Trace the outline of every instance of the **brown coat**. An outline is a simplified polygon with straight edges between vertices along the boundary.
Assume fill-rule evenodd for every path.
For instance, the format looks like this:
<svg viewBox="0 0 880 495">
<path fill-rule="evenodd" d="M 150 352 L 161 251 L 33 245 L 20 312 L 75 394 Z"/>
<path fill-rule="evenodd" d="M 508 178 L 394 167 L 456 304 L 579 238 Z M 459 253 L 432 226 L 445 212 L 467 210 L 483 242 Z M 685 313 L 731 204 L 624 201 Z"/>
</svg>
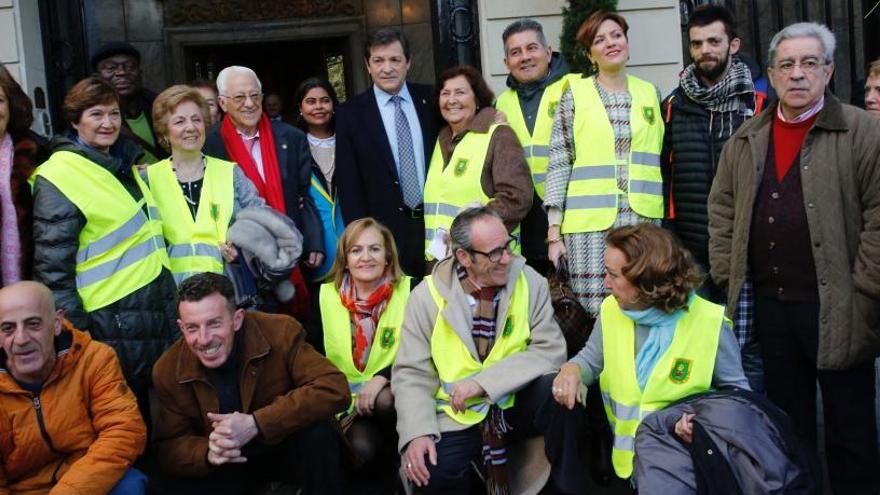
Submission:
<svg viewBox="0 0 880 495">
<path fill-rule="evenodd" d="M 509 126 L 503 125 L 496 130 L 491 139 L 482 171 L 481 186 L 483 191 L 491 200 L 487 206 L 499 214 L 509 231 L 515 228 L 526 215 L 531 207 L 534 194 L 534 189 L 530 170 L 524 156 L 522 148 L 516 135 Z M 456 145 L 468 131 L 486 133 L 494 122 L 497 111 L 489 106 L 480 110 L 469 124 L 465 132 L 454 137 L 449 126 L 442 127 L 437 138 L 442 155 L 444 168 L 448 166 Z"/>
<path fill-rule="evenodd" d="M 21 388 L 5 367 L 5 353 L 0 350 L 0 494 L 18 493 L 89 494 L 107 493 L 112 489 L 143 450 L 146 443 L 146 429 L 133 394 L 126 384 L 115 352 L 109 346 L 94 340 L 86 333 L 68 327 L 55 339 L 57 359 L 36 401 L 32 393 Z M 38 413 L 42 415 L 43 429 L 38 421 Z"/>
<path fill-rule="evenodd" d="M 818 369 L 845 370 L 880 353 L 880 121 L 864 111 L 843 103 L 827 92 L 825 105 L 805 139 L 800 154 L 802 186 L 820 299 Z M 728 315 L 734 312 L 747 267 L 750 228 L 757 189 L 763 173 L 769 144 L 772 120 L 777 110 L 775 105 L 744 124 L 724 147 L 709 198 L 709 251 L 711 274 L 716 283 L 728 292 Z"/>
<path fill-rule="evenodd" d="M 247 311 L 238 341 L 242 343 L 240 393 L 243 412 L 254 415 L 260 434 L 256 440 L 270 445 L 278 443 L 298 429 L 329 418 L 346 408 L 351 400 L 345 376 L 306 342 L 302 326 L 290 316 Z M 207 412 L 218 412 L 219 406 L 217 394 L 208 381 L 205 369 L 183 340 L 179 339 L 153 366 L 153 380 L 160 402 L 160 413 L 155 435 L 160 465 L 166 472 L 176 476 L 200 477 L 207 475 L 212 466 L 207 465 L 208 437 L 211 431 L 211 424 L 207 417 Z"/>
</svg>

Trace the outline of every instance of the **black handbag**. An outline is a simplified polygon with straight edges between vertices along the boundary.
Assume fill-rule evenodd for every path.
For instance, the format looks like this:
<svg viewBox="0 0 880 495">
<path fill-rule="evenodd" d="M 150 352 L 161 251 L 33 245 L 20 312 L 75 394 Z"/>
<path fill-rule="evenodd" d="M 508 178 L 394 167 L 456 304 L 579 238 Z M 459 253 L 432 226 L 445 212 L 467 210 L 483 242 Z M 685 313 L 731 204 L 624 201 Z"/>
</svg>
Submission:
<svg viewBox="0 0 880 495">
<path fill-rule="evenodd" d="M 566 260 L 563 256 L 559 261 L 557 268 L 549 273 L 548 278 L 551 301 L 555 313 L 555 317 L 566 341 L 568 359 L 578 353 L 585 345 L 593 329 L 595 319 L 591 317 L 577 299 L 569 284 L 570 276 Z M 586 437 L 590 467 L 590 474 L 594 481 L 601 486 L 607 486 L 614 477 L 614 473 L 611 458 L 613 439 L 602 401 L 598 383 L 589 386 L 585 405 L 586 417 Z"/>
<path fill-rule="evenodd" d="M 555 318 L 561 329 L 566 342 L 568 358 L 570 358 L 579 352 L 585 345 L 593 326 L 593 320 L 576 298 L 569 284 L 569 273 L 566 259 L 562 256 L 555 271 L 552 267 L 548 277 L 551 302 L 555 314 Z"/>
</svg>

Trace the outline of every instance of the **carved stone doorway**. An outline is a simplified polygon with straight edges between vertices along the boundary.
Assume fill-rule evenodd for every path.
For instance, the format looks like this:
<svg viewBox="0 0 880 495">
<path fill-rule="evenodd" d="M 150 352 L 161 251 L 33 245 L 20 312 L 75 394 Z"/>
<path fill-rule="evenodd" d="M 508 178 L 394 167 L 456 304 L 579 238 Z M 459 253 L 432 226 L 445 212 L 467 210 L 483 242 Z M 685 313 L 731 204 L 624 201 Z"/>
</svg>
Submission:
<svg viewBox="0 0 880 495">
<path fill-rule="evenodd" d="M 293 104 L 293 95 L 298 84 L 305 78 L 316 75 L 330 78 L 342 101 L 345 95 L 352 95 L 367 87 L 361 60 L 364 40 L 362 20 L 358 17 L 338 18 L 323 19 L 216 23 L 193 26 L 165 28 L 165 36 L 168 53 L 169 72 L 175 81 L 183 82 L 198 78 L 214 78 L 221 69 L 229 65 L 245 65 L 255 70 L 262 82 L 264 93 L 274 92 L 280 95 L 284 104 L 286 117 L 294 117 L 297 112 Z"/>
</svg>

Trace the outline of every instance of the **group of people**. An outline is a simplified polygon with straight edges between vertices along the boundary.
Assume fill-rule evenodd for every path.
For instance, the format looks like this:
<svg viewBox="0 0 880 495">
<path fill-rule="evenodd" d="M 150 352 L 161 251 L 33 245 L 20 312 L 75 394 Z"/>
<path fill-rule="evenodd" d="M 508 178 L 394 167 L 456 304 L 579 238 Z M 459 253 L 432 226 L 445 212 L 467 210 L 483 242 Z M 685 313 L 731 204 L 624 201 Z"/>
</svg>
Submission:
<svg viewBox="0 0 880 495">
<path fill-rule="evenodd" d="M 817 451 L 816 382 L 822 393 L 828 481 L 834 493 L 876 493 L 880 486 L 873 364 L 880 346 L 880 64 L 870 66 L 864 111 L 840 102 L 827 88 L 834 70 L 835 36 L 819 23 L 790 24 L 769 43 L 768 74 L 776 99 L 755 89 L 754 76 L 739 57 L 735 21 L 723 6 L 704 6 L 688 19 L 690 64 L 682 70 L 679 86 L 664 100 L 653 84 L 627 73 L 629 25 L 620 13 L 597 11 L 584 21 L 576 37 L 592 66 L 573 74 L 533 19 L 516 20 L 502 32 L 508 89 L 496 97 L 473 66 L 443 70 L 435 88 L 406 81 L 412 57 L 406 37 L 391 28 L 370 34 L 363 56 L 373 86 L 341 104 L 330 82 L 310 77 L 296 89 L 297 128 L 271 116 L 259 76 L 245 66 L 226 67 L 215 80 L 173 85 L 155 96 L 141 86 L 140 54 L 128 43 L 106 44 L 91 59 L 94 74 L 70 87 L 62 108 L 71 129 L 49 141 L 31 132 L 30 101 L 7 71 L 0 71 L 0 493 L 143 493 L 149 480 L 163 493 L 247 493 L 267 482 L 291 481 L 308 493 L 367 492 L 375 479 L 394 487 L 398 474 L 419 493 L 470 493 L 477 484 L 491 494 L 516 493 L 529 483 L 509 460 L 522 440 L 541 436 L 547 467 L 534 492 L 584 494 L 582 444 L 586 387 L 597 383 L 612 432 L 612 470 L 635 486 L 657 456 L 639 453 L 642 420 L 673 403 L 715 389 L 765 392 L 813 452 Z M 584 348 L 568 348 L 555 316 L 546 274 L 559 270 L 587 315 Z M 683 445 L 701 440 L 708 423 L 684 412 L 673 429 Z"/>
</svg>

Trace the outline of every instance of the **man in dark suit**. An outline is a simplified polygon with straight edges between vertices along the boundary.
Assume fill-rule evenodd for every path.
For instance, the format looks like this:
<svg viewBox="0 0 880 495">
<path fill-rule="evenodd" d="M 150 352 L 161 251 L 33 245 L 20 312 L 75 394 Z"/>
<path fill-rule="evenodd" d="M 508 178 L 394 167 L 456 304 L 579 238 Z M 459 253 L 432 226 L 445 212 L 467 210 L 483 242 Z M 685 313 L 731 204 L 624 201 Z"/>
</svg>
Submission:
<svg viewBox="0 0 880 495">
<path fill-rule="evenodd" d="M 220 105 L 226 116 L 209 131 L 204 149 L 205 154 L 237 162 L 270 206 L 288 215 L 302 232 L 304 237 L 303 262 L 310 267 L 320 266 L 324 256 L 322 227 L 314 204 L 309 193 L 312 158 L 305 134 L 301 131 L 283 122 L 271 121 L 264 115 L 262 107 L 262 87 L 259 79 L 251 69 L 239 66 L 230 66 L 221 71 L 217 78 Z"/>
<path fill-rule="evenodd" d="M 341 208 L 346 222 L 371 215 L 394 231 L 403 270 L 409 275 L 420 277 L 425 272 L 424 249 L 423 193 L 427 168 L 436 139 L 438 127 L 438 111 L 433 90 L 430 86 L 405 82 L 410 65 L 409 41 L 400 33 L 391 29 L 381 29 L 368 38 L 365 50 L 365 64 L 373 82 L 372 87 L 339 107 L 336 122 L 336 181 Z"/>
</svg>

